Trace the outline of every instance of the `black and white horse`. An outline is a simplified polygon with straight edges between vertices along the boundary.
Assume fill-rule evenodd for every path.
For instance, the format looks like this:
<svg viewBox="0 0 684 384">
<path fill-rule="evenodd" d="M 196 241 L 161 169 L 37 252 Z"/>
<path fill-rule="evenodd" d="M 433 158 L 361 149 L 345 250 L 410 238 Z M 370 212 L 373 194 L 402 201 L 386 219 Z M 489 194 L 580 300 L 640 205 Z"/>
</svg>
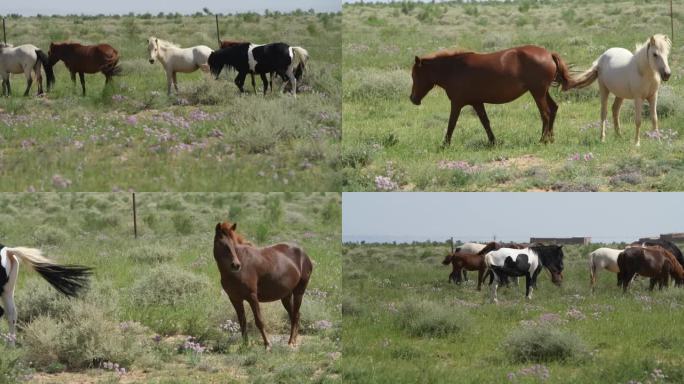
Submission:
<svg viewBox="0 0 684 384">
<path fill-rule="evenodd" d="M 20 261 L 26 262 L 28 266 L 37 272 L 51 285 L 60 292 L 69 297 L 75 297 L 87 284 L 91 272 L 91 268 L 74 265 L 59 265 L 44 256 L 39 249 L 23 247 L 6 247 L 0 243 L 0 296 L 2 300 L 2 307 L 0 307 L 0 318 L 6 310 L 9 327 L 10 341 L 12 345 L 16 334 L 16 328 L 17 314 L 14 302 L 14 294 L 19 268 Z"/>
<path fill-rule="evenodd" d="M 563 253 L 562 246 L 554 245 L 537 245 L 522 249 L 502 248 L 490 252 L 485 255 L 485 263 L 492 274 L 490 281 L 491 287 L 491 298 L 493 302 L 497 303 L 497 288 L 500 283 L 510 277 L 515 277 L 524 276 L 526 279 L 526 298 L 531 300 L 533 287 L 536 287 L 536 280 L 543 267 L 547 268 L 551 274 L 553 284 L 560 286 L 563 277 L 562 273 L 563 269 Z"/>
<path fill-rule="evenodd" d="M 292 93 L 296 96 L 296 84 L 297 80 L 296 73 L 303 70 L 308 58 L 308 52 L 300 47 L 291 47 L 284 43 L 274 43 L 262 45 L 257 45 L 250 43 L 240 43 L 215 51 L 209 56 L 208 63 L 211 71 L 217 79 L 224 66 L 235 69 L 238 73 L 234 81 L 242 93 L 243 92 L 246 75 L 252 73 L 260 75 L 263 85 L 265 94 L 268 88 L 268 83 L 265 76 L 274 72 L 290 84 Z"/>
</svg>

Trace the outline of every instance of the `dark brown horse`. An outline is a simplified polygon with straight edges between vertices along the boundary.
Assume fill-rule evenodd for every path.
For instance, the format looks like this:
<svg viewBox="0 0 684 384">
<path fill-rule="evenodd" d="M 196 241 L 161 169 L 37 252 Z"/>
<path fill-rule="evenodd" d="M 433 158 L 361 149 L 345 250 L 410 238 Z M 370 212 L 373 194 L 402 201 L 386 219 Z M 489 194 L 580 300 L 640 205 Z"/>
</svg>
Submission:
<svg viewBox="0 0 684 384">
<path fill-rule="evenodd" d="M 120 68 L 118 65 L 119 55 L 116 49 L 107 44 L 89 45 L 82 45 L 78 43 L 51 43 L 48 54 L 50 64 L 54 65 L 61 59 L 70 72 L 71 79 L 74 84 L 76 83 L 76 73 L 79 74 L 80 82 L 82 87 L 83 97 L 86 93 L 84 75 L 86 73 L 91 74 L 99 72 L 103 73 L 106 78 L 105 85 L 109 84 L 113 76 L 120 74 Z"/>
<path fill-rule="evenodd" d="M 442 263 L 445 265 L 452 264 L 452 272 L 450 275 L 450 281 L 454 281 L 457 285 L 461 283 L 461 270 L 478 271 L 478 275 L 477 290 L 480 290 L 486 268 L 483 255 L 457 252 L 453 252 L 445 257 Z"/>
<path fill-rule="evenodd" d="M 553 125 L 558 107 L 549 94 L 549 86 L 561 84 L 565 91 L 573 84 L 566 65 L 557 53 L 552 53 L 541 47 L 528 45 L 491 53 L 482 54 L 462 51 L 440 51 L 421 57 L 416 56 L 412 71 L 413 84 L 410 100 L 418 106 L 427 93 L 435 86 L 443 88 L 451 101 L 451 112 L 443 145 L 448 147 L 462 107 L 470 104 L 475 110 L 487 134 L 490 143 L 494 145 L 495 141 L 485 109 L 484 103 L 501 104 L 513 101 L 528 91 L 532 94 L 540 113 L 543 124 L 541 142 L 554 142 Z"/>
<path fill-rule="evenodd" d="M 300 306 L 313 269 L 312 262 L 301 248 L 287 244 L 278 244 L 261 248 L 255 247 L 235 232 L 237 226 L 228 222 L 216 224 L 214 243 L 214 255 L 221 277 L 221 284 L 236 311 L 243 338 L 247 340 L 246 318 L 243 301 L 248 301 L 254 315 L 255 323 L 261 334 L 266 349 L 271 347 L 264 329 L 259 303 L 280 300 L 288 313 L 291 324 L 291 330 L 288 345 L 295 347 L 299 328 Z"/>
<path fill-rule="evenodd" d="M 676 281 L 681 283 L 684 278 L 684 269 L 678 262 L 673 254 L 660 246 L 654 247 L 629 247 L 619 254 L 617 260 L 619 269 L 618 276 L 618 280 L 622 283 L 623 291 L 626 292 L 628 286 L 635 274 L 651 278 L 649 290 L 653 290 L 656 282 L 660 289 L 669 284 L 669 277 L 672 276 Z"/>
</svg>

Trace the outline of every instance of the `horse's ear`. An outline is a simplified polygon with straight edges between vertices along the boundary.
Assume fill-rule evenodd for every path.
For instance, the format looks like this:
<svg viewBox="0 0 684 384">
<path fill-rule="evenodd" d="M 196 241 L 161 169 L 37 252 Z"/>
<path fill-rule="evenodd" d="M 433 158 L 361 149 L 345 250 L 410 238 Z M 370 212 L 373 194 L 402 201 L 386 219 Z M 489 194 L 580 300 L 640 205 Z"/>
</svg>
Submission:
<svg viewBox="0 0 684 384">
<path fill-rule="evenodd" d="M 650 43 L 651 45 L 655 45 L 656 43 L 655 39 L 655 35 L 654 35 L 650 37 Z"/>
<path fill-rule="evenodd" d="M 415 65 L 420 66 L 421 64 L 421 59 L 417 56 L 415 56 Z"/>
<path fill-rule="evenodd" d="M 220 221 L 216 226 L 215 229 L 216 232 L 221 232 L 222 230 Z"/>
<path fill-rule="evenodd" d="M 233 225 L 231 227 L 231 231 L 235 231 L 237 226 L 237 223 L 233 223 Z"/>
</svg>

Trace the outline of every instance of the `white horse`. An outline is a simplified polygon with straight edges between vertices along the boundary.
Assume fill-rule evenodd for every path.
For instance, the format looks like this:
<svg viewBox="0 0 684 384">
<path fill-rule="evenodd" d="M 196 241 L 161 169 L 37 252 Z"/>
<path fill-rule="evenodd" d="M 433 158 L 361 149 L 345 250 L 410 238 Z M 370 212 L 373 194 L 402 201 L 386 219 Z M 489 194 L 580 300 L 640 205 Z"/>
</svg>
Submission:
<svg viewBox="0 0 684 384">
<path fill-rule="evenodd" d="M 656 108 L 657 102 L 657 92 L 661 82 L 669 79 L 671 72 L 668 62 L 668 57 L 671 47 L 671 42 L 667 36 L 660 34 L 655 34 L 647 42 L 637 45 L 634 54 L 623 48 L 611 48 L 607 50 L 593 63 L 591 68 L 573 79 L 570 88 L 580 88 L 588 86 L 598 78 L 601 100 L 601 140 L 605 142 L 605 124 L 607 113 L 607 102 L 609 94 L 613 93 L 615 97 L 612 109 L 615 132 L 619 137 L 620 133 L 619 115 L 621 106 L 624 99 L 634 99 L 636 132 L 635 136 L 636 146 L 640 146 L 640 131 L 642 107 L 644 100 L 648 100 L 653 131 L 658 132 L 658 125 Z"/>
<path fill-rule="evenodd" d="M 480 252 L 486 245 L 486 244 L 475 243 L 467 242 L 460 246 L 455 248 L 453 252 L 458 252 L 470 254 L 476 254 Z"/>
<path fill-rule="evenodd" d="M 596 282 L 596 276 L 599 269 L 604 269 L 617 274 L 619 273 L 619 267 L 617 262 L 618 256 L 623 250 L 602 247 L 597 249 L 589 254 L 590 276 L 590 285 L 593 292 Z M 618 284 L 619 286 L 619 279 Z"/>
<path fill-rule="evenodd" d="M 167 79 L 167 93 L 170 94 L 172 84 L 178 93 L 176 74 L 177 72 L 186 73 L 190 73 L 195 71 L 200 68 L 205 71 L 208 71 L 207 61 L 209 56 L 213 51 L 210 47 L 204 45 L 200 45 L 188 48 L 181 48 L 177 45 L 167 41 L 153 37 L 148 38 L 148 51 L 150 56 L 149 60 L 150 64 L 154 64 L 155 60 L 160 62 L 166 71 Z"/>
<path fill-rule="evenodd" d="M 50 63 L 46 54 L 36 46 L 29 44 L 22 45 L 15 47 L 10 44 L 6 44 L 0 43 L 0 77 L 2 77 L 2 95 L 11 96 L 10 79 L 10 74 L 19 74 L 24 73 L 27 82 L 27 86 L 24 95 L 27 96 L 33 83 L 32 72 L 33 72 L 38 83 L 38 95 L 43 94 L 41 70 L 41 65 L 46 72 L 48 92 L 55 81 L 54 74 Z"/>
<path fill-rule="evenodd" d="M 71 265 L 65 266 L 56 264 L 44 256 L 39 249 L 23 247 L 6 247 L 0 244 L 0 291 L 2 302 L 0 310 L 0 317 L 7 310 L 7 319 L 9 326 L 10 344 L 14 344 L 16 333 L 17 312 L 14 302 L 14 294 L 20 261 L 25 261 L 31 268 L 37 272 L 50 284 L 61 293 L 69 297 L 75 297 L 79 291 L 87 285 L 90 273 L 90 268 Z"/>
</svg>

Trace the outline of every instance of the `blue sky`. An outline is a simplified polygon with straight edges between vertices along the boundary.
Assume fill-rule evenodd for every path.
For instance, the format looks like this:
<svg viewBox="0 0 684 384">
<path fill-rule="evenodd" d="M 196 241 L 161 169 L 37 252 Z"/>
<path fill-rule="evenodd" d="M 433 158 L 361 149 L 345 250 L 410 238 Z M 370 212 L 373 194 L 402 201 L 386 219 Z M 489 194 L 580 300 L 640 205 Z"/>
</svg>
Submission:
<svg viewBox="0 0 684 384">
<path fill-rule="evenodd" d="M 183 0 L 156 0 L 148 1 L 130 0 L 104 1 L 82 0 L 42 0 L 18 1 L 3 0 L 0 13 L 5 14 L 17 13 L 28 16 L 39 13 L 44 15 L 59 14 L 125 14 L 130 12 L 141 13 L 149 12 L 155 14 L 162 12 L 179 12 L 183 14 L 195 13 L 206 7 L 213 12 L 222 13 L 231 13 L 253 11 L 262 12 L 266 9 L 272 10 L 291 11 L 299 8 L 303 10 L 314 9 L 321 12 L 336 12 L 341 10 L 341 0 L 253 0 L 249 1 L 239 0 L 203 0 L 198 2 Z"/>
<path fill-rule="evenodd" d="M 343 193 L 343 240 L 348 241 L 382 241 L 443 240 L 452 236 L 461 240 L 486 241 L 496 235 L 498 240 L 526 241 L 531 236 L 591 236 L 595 242 L 632 241 L 640 237 L 673 232 L 684 232 L 684 193 Z"/>
</svg>

